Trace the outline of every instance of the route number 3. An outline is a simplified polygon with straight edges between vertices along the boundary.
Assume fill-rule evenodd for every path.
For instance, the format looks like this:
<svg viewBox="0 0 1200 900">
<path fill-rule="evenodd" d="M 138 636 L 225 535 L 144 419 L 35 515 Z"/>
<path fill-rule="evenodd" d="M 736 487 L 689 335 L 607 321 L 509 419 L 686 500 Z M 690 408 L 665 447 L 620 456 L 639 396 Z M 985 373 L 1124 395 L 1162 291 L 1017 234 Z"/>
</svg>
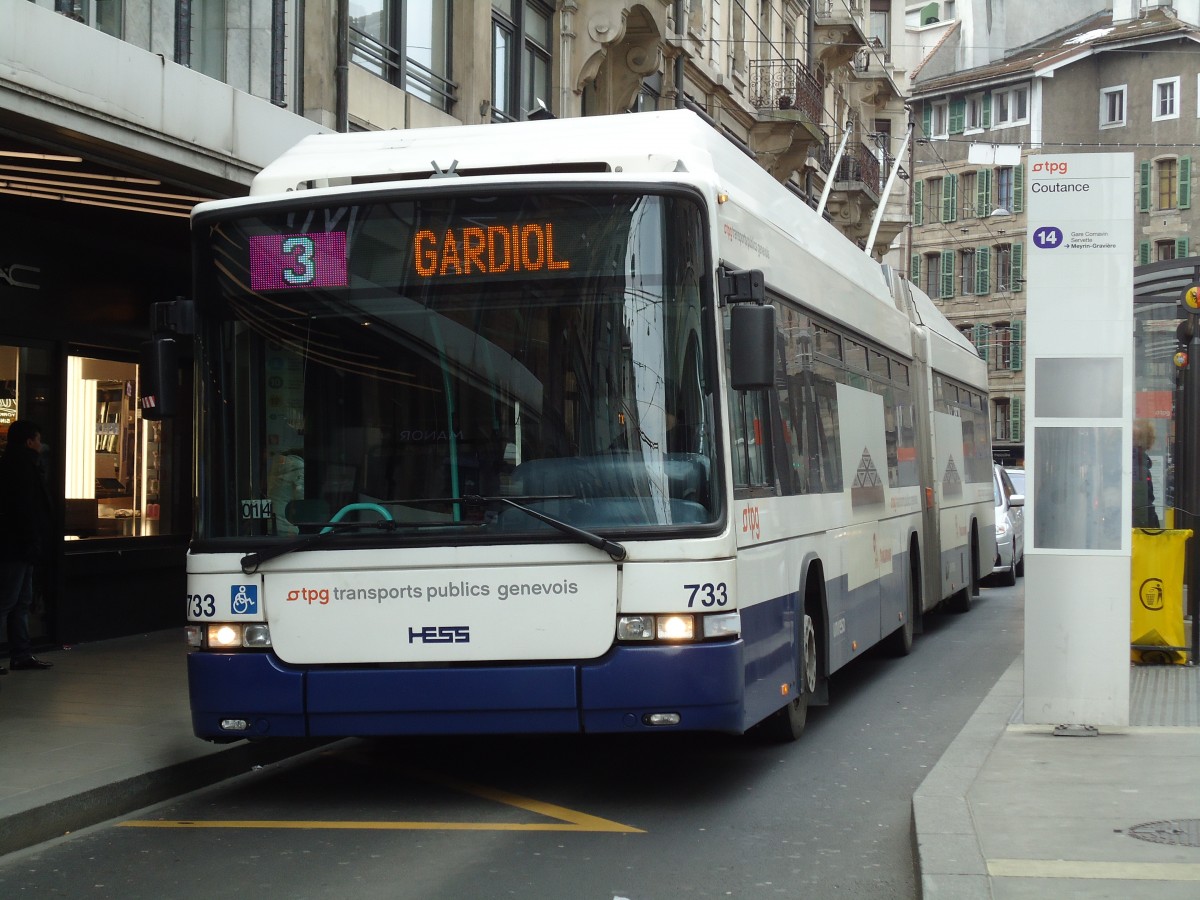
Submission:
<svg viewBox="0 0 1200 900">
<path fill-rule="evenodd" d="M 703 607 L 726 606 L 729 602 L 726 584 L 722 582 L 715 584 L 709 583 L 683 585 L 684 589 L 689 592 L 688 608 L 692 608 L 698 604 Z"/>
<path fill-rule="evenodd" d="M 282 244 L 282 252 L 287 255 L 291 255 L 293 264 L 290 268 L 284 268 L 282 275 L 284 280 L 291 285 L 302 285 L 311 283 L 314 279 L 316 272 L 314 258 L 314 241 L 308 236 L 297 236 L 285 239 Z"/>
</svg>

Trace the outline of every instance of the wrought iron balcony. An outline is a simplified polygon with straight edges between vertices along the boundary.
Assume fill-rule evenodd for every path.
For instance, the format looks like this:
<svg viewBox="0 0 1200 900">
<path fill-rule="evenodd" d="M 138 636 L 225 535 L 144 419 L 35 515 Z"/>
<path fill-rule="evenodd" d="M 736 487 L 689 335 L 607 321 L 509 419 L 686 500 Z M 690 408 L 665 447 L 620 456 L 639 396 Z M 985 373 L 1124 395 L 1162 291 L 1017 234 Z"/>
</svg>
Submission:
<svg viewBox="0 0 1200 900">
<path fill-rule="evenodd" d="M 760 110 L 775 109 L 801 111 L 815 126 L 820 124 L 823 103 L 822 88 L 819 81 L 799 59 L 779 59 L 777 60 L 753 61 L 749 62 L 749 90 L 751 103 Z"/>
<path fill-rule="evenodd" d="M 864 15 L 864 0 L 818 0 L 815 4 L 816 19 L 818 24 L 827 24 L 848 21 L 852 21 L 862 27 Z"/>
<path fill-rule="evenodd" d="M 880 162 L 874 150 L 860 142 L 853 141 L 848 143 L 839 164 L 834 183 L 862 183 L 867 190 L 878 196 L 882 188 Z"/>
</svg>

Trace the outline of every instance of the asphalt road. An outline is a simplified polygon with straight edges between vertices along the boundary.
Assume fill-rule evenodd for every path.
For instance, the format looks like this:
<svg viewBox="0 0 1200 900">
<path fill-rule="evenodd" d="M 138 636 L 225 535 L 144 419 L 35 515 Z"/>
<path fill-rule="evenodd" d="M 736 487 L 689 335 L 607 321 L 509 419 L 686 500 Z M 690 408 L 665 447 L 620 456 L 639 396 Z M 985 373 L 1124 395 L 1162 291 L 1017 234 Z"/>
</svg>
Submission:
<svg viewBox="0 0 1200 900">
<path fill-rule="evenodd" d="M 802 740 L 789 746 L 723 736 L 697 736 L 346 741 L 8 857 L 0 865 L 0 897 L 203 898 L 232 895 L 278 898 L 502 898 L 585 900 L 752 897 L 882 900 L 917 897 L 911 838 L 911 795 L 1022 646 L 1022 581 L 1014 588 L 986 587 L 969 614 L 930 616 L 909 657 L 895 659 L 868 654 L 833 679 L 830 707 L 812 711 Z"/>
</svg>

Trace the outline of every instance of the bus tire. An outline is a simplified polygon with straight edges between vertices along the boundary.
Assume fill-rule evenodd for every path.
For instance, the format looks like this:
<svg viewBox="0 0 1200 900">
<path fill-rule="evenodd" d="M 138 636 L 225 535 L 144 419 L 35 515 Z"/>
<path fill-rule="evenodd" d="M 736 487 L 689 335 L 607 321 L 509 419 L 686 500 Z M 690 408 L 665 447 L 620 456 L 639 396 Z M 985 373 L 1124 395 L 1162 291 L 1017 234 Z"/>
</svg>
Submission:
<svg viewBox="0 0 1200 900">
<path fill-rule="evenodd" d="M 902 624 L 885 639 L 885 652 L 892 656 L 899 657 L 907 656 L 911 652 L 913 643 L 915 606 L 914 598 L 915 590 L 914 585 L 919 583 L 919 576 L 916 571 L 910 571 L 907 581 L 907 594 Z"/>
<path fill-rule="evenodd" d="M 806 610 L 804 615 L 801 633 L 801 654 L 797 674 L 797 696 L 762 722 L 762 734 L 770 740 L 781 743 L 792 743 L 801 736 L 806 725 L 809 702 L 816 690 L 818 666 L 818 650 L 815 623 Z"/>
</svg>

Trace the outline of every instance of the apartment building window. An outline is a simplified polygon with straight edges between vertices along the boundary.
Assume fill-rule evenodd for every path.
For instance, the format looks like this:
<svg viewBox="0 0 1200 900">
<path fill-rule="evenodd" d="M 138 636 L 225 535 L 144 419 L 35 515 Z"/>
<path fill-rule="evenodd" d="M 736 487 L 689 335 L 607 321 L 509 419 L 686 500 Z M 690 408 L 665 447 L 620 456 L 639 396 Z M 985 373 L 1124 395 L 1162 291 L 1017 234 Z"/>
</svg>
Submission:
<svg viewBox="0 0 1200 900">
<path fill-rule="evenodd" d="M 996 292 L 1006 292 L 1011 290 L 1012 277 L 1011 262 L 1012 248 L 1010 244 L 1003 244 L 995 247 Z"/>
<path fill-rule="evenodd" d="M 997 397 L 992 399 L 993 417 L 992 437 L 994 441 L 1010 441 L 1015 439 L 1011 436 L 1010 426 L 1011 422 L 1011 412 L 1009 398 Z"/>
<path fill-rule="evenodd" d="M 984 95 L 980 93 L 971 95 L 966 98 L 965 117 L 965 132 L 969 133 L 982 130 L 985 126 L 984 117 Z"/>
<path fill-rule="evenodd" d="M 373 74 L 444 111 L 449 110 L 454 95 L 449 79 L 450 25 L 448 5 L 437 0 L 357 0 L 350 22 L 350 39 L 352 62 Z"/>
<path fill-rule="evenodd" d="M 941 296 L 941 287 L 940 283 L 941 277 L 940 252 L 926 253 L 923 258 L 924 272 L 924 291 L 930 298 L 937 298 Z"/>
<path fill-rule="evenodd" d="M 1008 371 L 1010 359 L 1010 347 L 1012 347 L 1013 333 L 1012 329 L 1007 322 L 993 322 L 989 333 L 991 345 L 988 357 L 988 368 L 993 372 Z"/>
<path fill-rule="evenodd" d="M 885 52 L 885 59 L 890 53 L 890 0 L 870 0 L 870 35 L 872 39 L 877 40 Z"/>
<path fill-rule="evenodd" d="M 1144 161 L 1139 164 L 1139 211 L 1150 212 L 1152 208 L 1160 210 L 1189 209 L 1191 205 L 1191 156 L 1161 158 L 1154 161 Z"/>
<path fill-rule="evenodd" d="M 1153 102 L 1152 119 L 1155 121 L 1179 118 L 1179 96 L 1180 76 L 1158 79 L 1153 80 Z"/>
<path fill-rule="evenodd" d="M 202 0 L 191 5 L 192 40 L 193 48 L 190 54 L 190 66 L 196 71 L 220 81 L 224 81 L 226 76 L 225 53 L 226 29 L 225 3 L 206 2 Z"/>
<path fill-rule="evenodd" d="M 944 138 L 948 137 L 949 124 L 949 105 L 947 101 L 939 101 L 931 104 L 930 136 L 934 138 Z"/>
<path fill-rule="evenodd" d="M 975 203 L 976 199 L 977 185 L 976 172 L 962 172 L 958 175 L 959 185 L 959 194 L 962 199 L 961 213 L 964 218 L 977 216 Z"/>
<path fill-rule="evenodd" d="M 994 127 L 1012 126 L 1028 122 L 1028 102 L 1029 90 L 1027 86 L 1020 86 L 997 91 L 993 93 L 994 114 L 992 118 Z"/>
<path fill-rule="evenodd" d="M 1146 265 L 1153 261 L 1158 261 L 1184 258 L 1191 255 L 1188 237 L 1174 238 L 1154 242 L 1144 241 L 1139 242 L 1137 265 Z"/>
<path fill-rule="evenodd" d="M 971 296 L 976 294 L 976 265 L 974 248 L 969 248 L 959 252 L 961 277 L 961 293 L 965 296 Z"/>
<path fill-rule="evenodd" d="M 1178 209 L 1178 167 L 1176 158 L 1158 160 L 1156 164 L 1157 209 L 1162 210 Z"/>
<path fill-rule="evenodd" d="M 516 121 L 541 108 L 542 103 L 550 107 L 551 36 L 552 7 L 537 0 L 492 0 L 493 57 L 492 118 L 498 121 Z"/>
<path fill-rule="evenodd" d="M 996 196 L 995 208 L 1014 212 L 1014 184 L 1013 167 L 1000 167 L 995 170 Z"/>
<path fill-rule="evenodd" d="M 1100 117 L 1099 124 L 1101 128 L 1109 128 L 1122 126 L 1126 125 L 1126 112 L 1125 108 L 1127 85 L 1101 89 L 1100 101 Z"/>
</svg>

